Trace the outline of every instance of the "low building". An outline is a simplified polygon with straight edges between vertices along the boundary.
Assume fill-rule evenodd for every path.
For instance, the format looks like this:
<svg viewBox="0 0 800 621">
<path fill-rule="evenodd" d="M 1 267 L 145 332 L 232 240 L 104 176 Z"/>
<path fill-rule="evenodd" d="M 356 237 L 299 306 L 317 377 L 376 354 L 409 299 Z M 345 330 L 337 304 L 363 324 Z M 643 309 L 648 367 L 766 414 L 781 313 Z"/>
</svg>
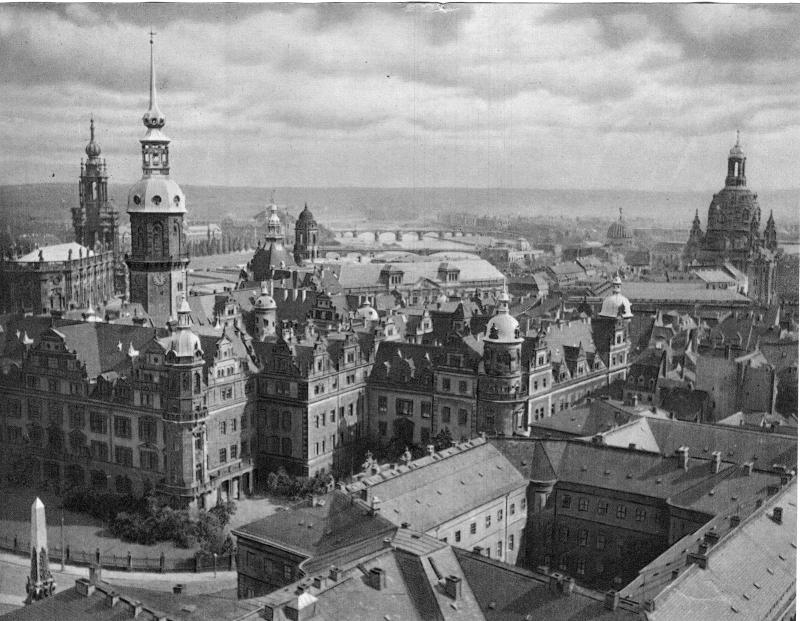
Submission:
<svg viewBox="0 0 800 621">
<path fill-rule="evenodd" d="M 250 598 L 264 595 L 307 576 L 325 570 L 331 565 L 344 565 L 378 552 L 385 547 L 384 539 L 393 537 L 398 527 L 379 513 L 375 507 L 340 491 L 334 491 L 323 497 L 301 502 L 290 509 L 237 528 L 232 533 L 237 539 L 238 594 L 240 598 Z"/>
<path fill-rule="evenodd" d="M 420 459 L 366 473 L 360 480 L 347 486 L 345 490 L 370 504 L 378 504 L 382 516 L 400 526 L 408 527 L 464 549 L 480 549 L 488 556 L 515 564 L 526 523 L 526 492 L 527 482 L 497 448 L 479 438 L 429 455 Z"/>
</svg>

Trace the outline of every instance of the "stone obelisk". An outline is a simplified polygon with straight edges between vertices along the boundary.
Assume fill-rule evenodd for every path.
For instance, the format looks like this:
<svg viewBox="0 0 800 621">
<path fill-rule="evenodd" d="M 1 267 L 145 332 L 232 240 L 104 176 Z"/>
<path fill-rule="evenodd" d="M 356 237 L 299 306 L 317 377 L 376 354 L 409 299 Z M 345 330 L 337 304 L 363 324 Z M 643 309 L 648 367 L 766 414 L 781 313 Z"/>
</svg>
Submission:
<svg viewBox="0 0 800 621">
<path fill-rule="evenodd" d="M 31 558 L 31 570 L 27 580 L 26 590 L 27 594 L 26 604 L 40 600 L 53 594 L 56 585 L 49 569 L 45 507 L 41 500 L 37 497 L 31 506 L 31 538 L 30 542 Z"/>
</svg>

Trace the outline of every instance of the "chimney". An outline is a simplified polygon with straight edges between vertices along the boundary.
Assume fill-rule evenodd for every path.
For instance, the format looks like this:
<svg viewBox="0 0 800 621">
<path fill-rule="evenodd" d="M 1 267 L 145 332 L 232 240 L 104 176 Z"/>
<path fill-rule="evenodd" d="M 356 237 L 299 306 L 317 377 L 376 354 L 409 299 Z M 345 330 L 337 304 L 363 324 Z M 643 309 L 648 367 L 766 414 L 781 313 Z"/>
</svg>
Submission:
<svg viewBox="0 0 800 621">
<path fill-rule="evenodd" d="M 780 480 L 781 487 L 782 486 L 787 486 L 790 480 L 790 476 L 787 474 L 782 474 Z"/>
<path fill-rule="evenodd" d="M 773 512 L 772 518 L 774 522 L 778 524 L 782 524 L 782 516 L 783 512 L 782 507 L 774 507 Z"/>
<path fill-rule="evenodd" d="M 106 593 L 105 599 L 105 603 L 108 608 L 113 608 L 119 601 L 119 594 L 112 590 Z"/>
<path fill-rule="evenodd" d="M 455 600 L 459 600 L 461 597 L 461 578 L 453 575 L 450 575 L 445 578 L 445 582 L 444 589 L 446 594 L 450 597 Z"/>
<path fill-rule="evenodd" d="M 754 463 L 752 462 L 747 462 L 743 464 L 743 468 L 745 476 L 751 476 L 753 471 Z"/>
<path fill-rule="evenodd" d="M 730 526 L 731 528 L 735 528 L 739 525 L 741 521 L 741 517 L 738 515 L 733 515 L 731 516 L 730 517 Z"/>
<path fill-rule="evenodd" d="M 323 588 L 325 585 L 326 581 L 324 576 L 316 576 L 313 580 L 313 587 L 318 590 Z"/>
<path fill-rule="evenodd" d="M 472 552 L 477 555 L 481 556 L 483 552 L 483 548 L 480 546 L 475 546 L 472 548 Z"/>
<path fill-rule="evenodd" d="M 605 592 L 604 599 L 604 605 L 605 609 L 613 611 L 617 609 L 619 605 L 619 592 L 612 589 Z"/>
<path fill-rule="evenodd" d="M 689 446 L 680 446 L 675 452 L 680 458 L 680 465 L 684 471 L 688 471 L 689 463 Z"/>
<path fill-rule="evenodd" d="M 637 446 L 636 443 L 629 443 L 628 448 L 630 450 L 635 450 Z"/>
<path fill-rule="evenodd" d="M 336 566 L 334 565 L 330 567 L 328 576 L 330 580 L 334 582 L 338 582 L 340 578 L 340 569 Z"/>
<path fill-rule="evenodd" d="M 777 485 L 773 484 L 767 486 L 767 495 L 770 496 L 775 494 L 778 492 L 779 488 Z"/>
<path fill-rule="evenodd" d="M 722 455 L 720 451 L 713 451 L 712 454 L 712 464 L 711 462 L 712 473 L 719 473 L 721 464 L 721 459 Z"/>
<path fill-rule="evenodd" d="M 182 594 L 184 586 L 182 583 L 179 583 L 174 585 L 172 590 L 173 594 L 177 594 L 178 595 Z"/>
<path fill-rule="evenodd" d="M 708 530 L 704 535 L 704 543 L 706 543 L 709 548 L 716 544 L 719 540 L 719 533 L 714 530 Z"/>
<path fill-rule="evenodd" d="M 385 573 L 383 569 L 379 567 L 374 567 L 369 570 L 368 579 L 370 586 L 379 591 L 386 587 L 386 577 Z"/>
</svg>

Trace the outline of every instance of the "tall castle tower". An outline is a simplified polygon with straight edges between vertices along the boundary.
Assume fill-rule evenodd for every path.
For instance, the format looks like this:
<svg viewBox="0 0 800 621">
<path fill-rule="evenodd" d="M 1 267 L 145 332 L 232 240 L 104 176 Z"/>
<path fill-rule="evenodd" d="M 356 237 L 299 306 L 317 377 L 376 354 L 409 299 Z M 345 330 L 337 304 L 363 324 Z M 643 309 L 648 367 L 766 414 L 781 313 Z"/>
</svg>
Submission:
<svg viewBox="0 0 800 621">
<path fill-rule="evenodd" d="M 477 431 L 492 434 L 512 435 L 527 428 L 526 407 L 527 396 L 522 381 L 522 344 L 524 340 L 521 336 L 518 322 L 509 311 L 510 298 L 506 290 L 499 295 L 496 313 L 487 323 L 481 372 L 479 376 Z"/>
<path fill-rule="evenodd" d="M 120 250 L 119 227 L 119 214 L 108 198 L 108 173 L 105 159 L 100 157 L 101 149 L 95 138 L 95 129 L 94 118 L 90 119 L 90 140 L 85 149 L 87 157 L 86 162 L 82 160 L 79 182 L 79 206 L 72 209 L 73 228 L 76 242 L 91 249 L 96 253 L 112 251 L 114 258 L 114 292 L 123 295 L 127 293 L 127 273 Z"/>
<path fill-rule="evenodd" d="M 294 259 L 299 266 L 308 261 L 312 262 L 318 258 L 318 226 L 306 203 L 296 223 L 295 230 Z"/>
<path fill-rule="evenodd" d="M 158 107 L 157 98 L 152 33 L 150 35 L 150 104 L 142 119 L 147 131 L 145 137 L 140 140 L 142 147 L 142 177 L 129 191 L 127 204 L 131 223 L 131 254 L 125 258 L 130 274 L 130 301 L 141 303 L 158 326 L 176 317 L 180 301 L 187 291 L 187 268 L 189 261 L 188 248 L 184 230 L 185 198 L 181 188 L 169 176 L 169 139 L 161 131 L 165 124 L 165 118 Z"/>
<path fill-rule="evenodd" d="M 757 197 L 747 186 L 746 169 L 746 158 L 738 133 L 735 145 L 730 149 L 724 188 L 714 195 L 708 210 L 707 227 L 705 235 L 700 227 L 700 221 L 696 214 L 684 253 L 684 259 L 687 264 L 714 266 L 729 263 L 748 276 L 748 295 L 759 303 L 770 305 L 774 297 L 775 273 L 775 253 L 777 246 L 773 231 L 775 227 L 774 219 L 769 223 L 763 236 L 760 229 L 761 212 Z"/>
</svg>

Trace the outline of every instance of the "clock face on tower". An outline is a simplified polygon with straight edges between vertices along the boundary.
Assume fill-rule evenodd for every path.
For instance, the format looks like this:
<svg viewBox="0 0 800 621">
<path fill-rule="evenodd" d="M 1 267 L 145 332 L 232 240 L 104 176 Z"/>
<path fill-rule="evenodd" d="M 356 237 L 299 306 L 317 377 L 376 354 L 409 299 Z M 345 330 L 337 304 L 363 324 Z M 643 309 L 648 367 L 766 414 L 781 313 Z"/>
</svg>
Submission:
<svg viewBox="0 0 800 621">
<path fill-rule="evenodd" d="M 162 274 L 156 274 L 153 278 L 153 283 L 158 286 L 160 287 L 164 285 L 166 281 L 165 276 Z"/>
</svg>

